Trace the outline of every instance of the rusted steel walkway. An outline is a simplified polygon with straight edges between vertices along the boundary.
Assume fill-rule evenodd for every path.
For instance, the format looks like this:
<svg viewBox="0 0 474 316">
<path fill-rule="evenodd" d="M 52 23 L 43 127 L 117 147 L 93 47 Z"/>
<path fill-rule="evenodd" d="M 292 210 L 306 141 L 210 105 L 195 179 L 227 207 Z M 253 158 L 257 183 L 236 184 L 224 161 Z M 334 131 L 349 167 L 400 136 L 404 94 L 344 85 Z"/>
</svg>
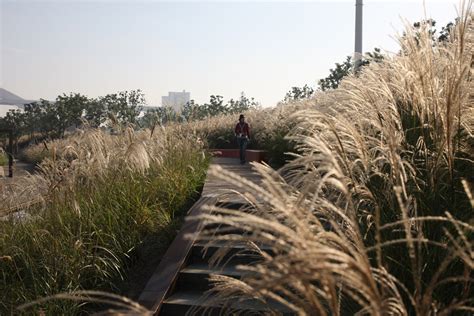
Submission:
<svg viewBox="0 0 474 316">
<path fill-rule="evenodd" d="M 151 310 L 156 315 L 184 315 L 191 308 L 203 305 L 202 295 L 212 287 L 208 280 L 210 274 L 219 273 L 237 278 L 241 277 L 239 271 L 235 268 L 236 264 L 253 264 L 241 259 L 227 264 L 224 270 L 217 270 L 209 267 L 208 261 L 211 255 L 219 250 L 220 246 L 210 247 L 204 255 L 202 251 L 205 246 L 186 237 L 193 233 L 199 233 L 200 223 L 187 220 L 171 245 L 139 298 L 139 303 Z M 238 186 L 220 179 L 208 173 L 201 197 L 188 212 L 188 216 L 195 216 L 201 214 L 203 205 L 225 202 L 229 200 L 221 201 L 221 194 L 229 190 L 245 193 L 245 186 Z M 245 178 L 257 183 L 261 182 L 261 178 L 252 168 L 249 164 L 240 165 L 238 159 L 226 158 L 214 158 L 211 164 L 220 166 L 226 170 L 232 171 Z M 244 304 L 240 304 L 238 309 L 244 311 L 250 311 L 254 314 L 264 313 L 269 306 L 278 310 L 283 314 L 291 314 L 281 305 L 274 306 L 264 305 L 259 302 L 249 301 Z M 209 315 L 220 314 L 219 307 L 209 306 L 213 309 Z M 239 246 L 231 249 L 230 253 L 240 251 Z M 240 199 L 236 204 L 243 203 L 244 199 Z M 235 199 L 230 202 L 235 203 Z"/>
<path fill-rule="evenodd" d="M 242 177 L 255 183 L 260 183 L 261 179 L 260 175 L 252 169 L 251 165 L 247 164 L 243 165 L 240 164 L 238 159 L 226 158 L 213 158 L 211 165 L 217 165 L 221 167 L 227 171 L 231 171 Z M 214 197 L 218 196 L 223 193 L 231 191 L 237 191 L 241 193 L 245 193 L 245 190 L 235 185 L 235 183 L 230 183 L 224 180 L 208 174 L 203 188 L 202 197 Z"/>
</svg>

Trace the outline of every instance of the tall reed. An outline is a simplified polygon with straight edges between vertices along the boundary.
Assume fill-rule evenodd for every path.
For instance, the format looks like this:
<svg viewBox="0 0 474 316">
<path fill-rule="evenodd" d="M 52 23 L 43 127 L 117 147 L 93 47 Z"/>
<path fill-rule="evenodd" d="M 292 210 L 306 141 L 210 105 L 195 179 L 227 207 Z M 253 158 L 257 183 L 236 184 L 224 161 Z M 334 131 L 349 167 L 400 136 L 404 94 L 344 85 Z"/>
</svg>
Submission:
<svg viewBox="0 0 474 316">
<path fill-rule="evenodd" d="M 280 104 L 274 108 L 255 109 L 245 112 L 246 121 L 250 124 L 250 129 L 251 135 L 249 149 L 255 149 L 266 150 L 268 154 L 269 162 L 272 166 L 279 167 L 292 158 L 292 157 L 286 153 L 295 151 L 294 144 L 291 140 L 286 138 L 286 136 L 296 124 L 296 118 L 292 117 L 292 114 L 300 109 L 305 107 L 308 101 L 305 100 L 291 104 Z M 206 147 L 213 149 L 239 148 L 234 133 L 234 127 L 238 120 L 238 115 L 222 115 L 192 122 L 186 125 L 190 129 L 205 142 Z"/>
<path fill-rule="evenodd" d="M 246 210 L 233 210 L 209 206 L 209 213 L 199 218 L 207 224 L 224 224 L 240 228 L 247 233 L 242 235 L 229 234 L 215 235 L 214 229 L 206 229 L 199 237 L 210 245 L 222 241 L 247 244 L 250 251 L 257 251 L 263 258 L 254 266 L 238 266 L 245 274 L 241 280 L 219 275 L 213 276 L 217 301 L 227 308 L 238 299 L 257 298 L 264 301 L 272 299 L 283 303 L 300 315 L 346 315 L 359 314 L 382 315 L 425 315 L 472 314 L 474 310 L 473 270 L 474 266 L 473 237 L 474 233 L 472 188 L 474 176 L 474 116 L 472 68 L 474 29 L 471 0 L 464 4 L 458 21 L 446 43 L 436 43 L 427 27 L 417 31 L 409 27 L 400 39 L 401 53 L 395 56 L 387 56 L 383 62 L 370 64 L 358 75 L 347 78 L 337 90 L 318 94 L 306 104 L 310 106 L 292 116 L 298 121 L 288 138 L 295 142 L 299 155 L 277 172 L 265 165 L 254 165 L 263 178 L 263 185 L 257 185 L 219 168 L 212 170 L 214 175 L 245 186 L 249 191 L 244 197 L 250 205 Z M 219 252 L 214 259 L 217 263 L 223 254 Z"/>
<path fill-rule="evenodd" d="M 128 267 L 136 260 L 137 250 L 146 239 L 154 235 L 161 236 L 162 242 L 175 234 L 176 216 L 186 209 L 191 199 L 196 197 L 205 177 L 208 161 L 202 146 L 193 135 L 169 129 L 162 129 L 151 135 L 149 131 L 137 132 L 127 128 L 114 136 L 98 130 L 91 129 L 82 132 L 75 136 L 49 145 L 50 156 L 40 164 L 38 173 L 24 180 L 22 189 L 35 188 L 44 203 L 27 213 L 27 217 L 21 220 L 15 216 L 0 222 L 0 314 L 11 314 L 16 306 L 42 297 L 79 290 L 96 290 L 117 291 L 117 283 L 124 278 Z M 84 309 L 84 305 L 69 301 L 49 301 L 40 307 L 48 314 L 73 314 Z"/>
</svg>

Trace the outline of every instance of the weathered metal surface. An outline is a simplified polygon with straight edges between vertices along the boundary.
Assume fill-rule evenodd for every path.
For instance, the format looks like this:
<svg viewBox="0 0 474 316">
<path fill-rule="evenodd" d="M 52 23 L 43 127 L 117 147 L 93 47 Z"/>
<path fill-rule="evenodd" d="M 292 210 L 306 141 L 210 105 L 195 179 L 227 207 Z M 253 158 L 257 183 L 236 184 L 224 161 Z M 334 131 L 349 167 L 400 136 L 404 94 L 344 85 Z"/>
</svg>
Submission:
<svg viewBox="0 0 474 316">
<path fill-rule="evenodd" d="M 228 180 L 217 177 L 213 175 L 208 175 L 203 189 L 202 196 L 207 197 L 215 197 L 227 192 L 232 191 L 238 192 L 244 194 L 246 191 L 246 186 L 241 187 L 242 183 L 230 182 Z M 218 165 L 227 171 L 231 171 L 243 178 L 251 181 L 260 185 L 261 179 L 259 174 L 254 170 L 250 164 L 240 165 L 238 159 L 224 158 L 217 157 L 212 159 L 211 165 Z"/>
<path fill-rule="evenodd" d="M 194 240 L 188 238 L 188 235 L 196 232 L 199 228 L 199 223 L 195 221 L 185 221 L 183 226 L 163 257 L 159 265 L 145 287 L 138 300 L 139 303 L 147 308 L 154 313 L 158 313 L 161 305 L 167 294 L 172 287 L 175 279 L 186 260 L 193 244 Z M 210 201 L 210 198 L 200 198 L 190 209 L 187 216 L 196 216 L 200 214 L 202 210 L 201 206 Z"/>
<path fill-rule="evenodd" d="M 194 241 L 190 236 L 199 234 L 200 224 L 198 221 L 185 220 L 185 223 L 163 257 L 163 258 L 138 299 L 139 303 L 151 310 L 154 314 L 158 314 L 165 300 L 173 290 L 177 277 L 185 265 L 190 256 Z M 230 190 L 245 194 L 245 186 L 241 187 L 236 183 L 229 182 L 214 175 L 208 173 L 201 197 L 191 208 L 188 212 L 187 217 L 193 217 L 203 213 L 203 206 L 216 203 L 221 201 L 220 195 Z M 233 172 L 246 179 L 254 181 L 258 183 L 261 181 L 260 177 L 252 168 L 250 164 L 241 165 L 238 159 L 224 158 L 214 157 L 210 165 L 218 165 L 225 169 Z"/>
</svg>

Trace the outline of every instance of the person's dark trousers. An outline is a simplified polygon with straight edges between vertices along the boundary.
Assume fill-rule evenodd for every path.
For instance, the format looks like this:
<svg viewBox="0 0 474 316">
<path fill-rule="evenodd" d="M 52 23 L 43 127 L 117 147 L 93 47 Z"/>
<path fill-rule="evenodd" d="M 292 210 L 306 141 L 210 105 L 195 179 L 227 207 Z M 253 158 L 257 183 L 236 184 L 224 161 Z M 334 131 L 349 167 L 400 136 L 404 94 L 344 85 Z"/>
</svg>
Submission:
<svg viewBox="0 0 474 316">
<path fill-rule="evenodd" d="M 246 162 L 245 152 L 246 150 L 248 141 L 247 138 L 238 138 L 238 141 L 240 153 L 240 161 L 242 164 Z"/>
</svg>

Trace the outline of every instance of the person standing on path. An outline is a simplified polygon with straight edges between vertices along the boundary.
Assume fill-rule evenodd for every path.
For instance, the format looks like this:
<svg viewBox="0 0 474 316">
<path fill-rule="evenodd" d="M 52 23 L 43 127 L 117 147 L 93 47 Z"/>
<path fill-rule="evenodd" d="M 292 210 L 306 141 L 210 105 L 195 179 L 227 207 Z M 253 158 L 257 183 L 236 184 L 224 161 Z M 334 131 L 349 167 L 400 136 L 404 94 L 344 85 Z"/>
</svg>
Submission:
<svg viewBox="0 0 474 316">
<path fill-rule="evenodd" d="M 239 144 L 240 156 L 240 163 L 244 165 L 246 161 L 245 157 L 245 153 L 248 143 L 250 139 L 250 131 L 249 124 L 245 122 L 245 118 L 243 114 L 242 113 L 239 117 L 239 121 L 235 127 L 234 131 L 237 138 L 238 146 Z"/>
</svg>

